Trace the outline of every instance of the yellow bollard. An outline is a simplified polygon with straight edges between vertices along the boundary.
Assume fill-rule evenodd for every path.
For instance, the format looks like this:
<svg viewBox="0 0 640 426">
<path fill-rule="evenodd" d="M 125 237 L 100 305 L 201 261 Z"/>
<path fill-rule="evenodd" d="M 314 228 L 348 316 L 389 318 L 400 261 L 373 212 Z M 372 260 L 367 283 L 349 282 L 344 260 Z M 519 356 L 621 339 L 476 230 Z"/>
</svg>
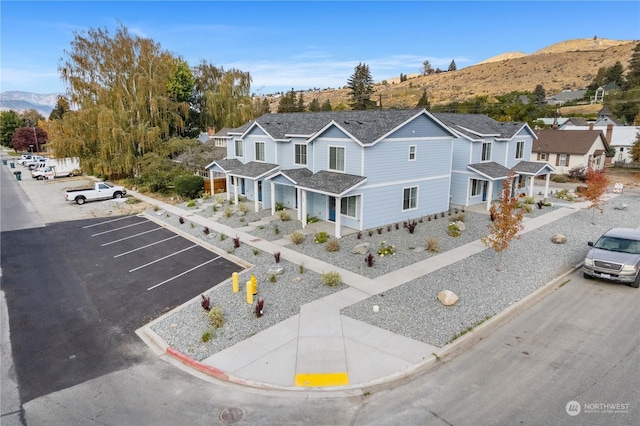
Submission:
<svg viewBox="0 0 640 426">
<path fill-rule="evenodd" d="M 258 291 L 257 286 L 257 279 L 254 274 L 253 276 L 252 274 L 251 278 L 252 286 L 253 295 L 256 295 Z"/>
<path fill-rule="evenodd" d="M 253 285 L 251 281 L 250 280 L 246 282 L 246 293 L 247 303 L 249 304 L 253 304 Z"/>
<path fill-rule="evenodd" d="M 235 271 L 232 275 L 232 283 L 233 293 L 235 293 L 239 292 L 239 282 L 238 273 L 236 272 Z"/>
</svg>

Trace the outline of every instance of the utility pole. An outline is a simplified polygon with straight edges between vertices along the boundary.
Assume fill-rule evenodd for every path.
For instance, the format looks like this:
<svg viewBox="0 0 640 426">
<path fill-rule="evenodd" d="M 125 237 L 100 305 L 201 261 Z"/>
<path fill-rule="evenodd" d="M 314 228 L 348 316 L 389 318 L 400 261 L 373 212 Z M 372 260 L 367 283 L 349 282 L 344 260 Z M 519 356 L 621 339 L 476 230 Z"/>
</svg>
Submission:
<svg viewBox="0 0 640 426">
<path fill-rule="evenodd" d="M 34 126 L 33 128 L 34 136 L 36 148 L 36 149 L 39 154 L 39 148 L 37 138 L 36 128 Z"/>
</svg>

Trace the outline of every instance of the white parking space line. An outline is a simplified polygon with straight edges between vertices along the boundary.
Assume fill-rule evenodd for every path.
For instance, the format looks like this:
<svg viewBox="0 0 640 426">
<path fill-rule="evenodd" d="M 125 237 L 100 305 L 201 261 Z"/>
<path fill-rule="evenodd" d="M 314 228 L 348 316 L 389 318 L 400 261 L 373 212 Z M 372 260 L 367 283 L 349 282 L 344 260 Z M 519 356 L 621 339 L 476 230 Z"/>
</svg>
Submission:
<svg viewBox="0 0 640 426">
<path fill-rule="evenodd" d="M 105 234 L 113 232 L 131 227 L 137 226 L 143 224 L 147 222 L 151 222 L 148 219 L 141 222 L 136 223 L 117 228 L 110 230 L 91 235 L 91 237 L 99 236 Z"/>
<path fill-rule="evenodd" d="M 133 216 L 131 216 L 120 217 L 122 218 L 113 219 L 108 221 L 100 222 L 95 224 L 84 226 L 83 229 L 85 229 L 110 223 L 117 221 L 131 218 Z"/>
<path fill-rule="evenodd" d="M 178 235 L 174 235 L 174 236 L 146 245 L 120 254 L 114 255 L 114 259 L 125 255 L 130 254 L 139 250 L 141 250 L 152 246 L 158 244 L 168 241 L 172 239 L 180 237 Z"/>
<path fill-rule="evenodd" d="M 156 288 L 169 282 L 197 269 L 210 263 L 220 258 L 220 256 L 217 256 L 217 257 L 210 260 L 186 271 L 171 278 L 155 285 L 147 289 L 148 291 Z"/>
<path fill-rule="evenodd" d="M 161 261 L 191 249 L 198 246 L 199 245 L 195 244 L 191 246 L 173 253 L 153 261 L 133 269 L 129 270 L 129 272 L 133 272 Z"/>
<path fill-rule="evenodd" d="M 143 232 L 136 234 L 123 238 L 106 243 L 102 244 L 103 247 L 133 238 L 146 234 L 160 230 L 165 229 L 164 227 L 159 227 L 154 229 Z"/>
</svg>

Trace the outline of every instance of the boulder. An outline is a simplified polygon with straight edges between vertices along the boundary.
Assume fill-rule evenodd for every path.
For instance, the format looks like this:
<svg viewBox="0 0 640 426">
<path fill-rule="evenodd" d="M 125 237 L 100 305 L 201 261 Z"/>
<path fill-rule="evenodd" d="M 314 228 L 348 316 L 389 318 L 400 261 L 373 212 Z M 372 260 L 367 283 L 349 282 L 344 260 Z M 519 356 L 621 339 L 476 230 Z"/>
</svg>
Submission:
<svg viewBox="0 0 640 426">
<path fill-rule="evenodd" d="M 267 274 L 270 275 L 282 275 L 284 272 L 284 267 L 277 265 L 273 265 L 269 267 Z"/>
<path fill-rule="evenodd" d="M 363 243 L 355 246 L 352 251 L 353 254 L 362 255 L 366 255 L 369 251 L 369 243 Z"/>
<path fill-rule="evenodd" d="M 466 228 L 465 223 L 461 221 L 456 221 L 455 223 L 459 231 L 464 231 Z"/>
<path fill-rule="evenodd" d="M 443 290 L 438 293 L 438 299 L 443 305 L 448 306 L 454 305 L 458 300 L 458 296 L 453 292 L 449 290 Z"/>
<path fill-rule="evenodd" d="M 565 244 L 567 241 L 567 237 L 561 234 L 555 234 L 551 237 L 551 241 L 555 244 Z"/>
</svg>

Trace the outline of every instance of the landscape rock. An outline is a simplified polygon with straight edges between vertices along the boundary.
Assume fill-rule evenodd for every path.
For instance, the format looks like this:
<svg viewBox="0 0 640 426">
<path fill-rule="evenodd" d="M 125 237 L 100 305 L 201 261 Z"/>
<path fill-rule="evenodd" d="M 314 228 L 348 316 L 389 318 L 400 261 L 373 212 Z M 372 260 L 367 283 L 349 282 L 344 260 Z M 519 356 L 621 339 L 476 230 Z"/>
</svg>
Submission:
<svg viewBox="0 0 640 426">
<path fill-rule="evenodd" d="M 453 292 L 449 290 L 443 290 L 438 293 L 438 299 L 443 305 L 448 306 L 454 305 L 458 300 L 459 299 L 457 295 Z"/>
<path fill-rule="evenodd" d="M 369 251 L 369 243 L 363 243 L 355 246 L 352 251 L 353 254 L 363 255 L 368 253 Z"/>
<path fill-rule="evenodd" d="M 551 239 L 551 241 L 555 244 L 564 244 L 568 241 L 567 240 L 566 236 L 563 235 L 558 233 L 559 234 L 554 234 Z"/>
<path fill-rule="evenodd" d="M 270 275 L 280 275 L 284 274 L 284 267 L 277 265 L 273 265 L 269 267 L 267 274 Z"/>
</svg>

